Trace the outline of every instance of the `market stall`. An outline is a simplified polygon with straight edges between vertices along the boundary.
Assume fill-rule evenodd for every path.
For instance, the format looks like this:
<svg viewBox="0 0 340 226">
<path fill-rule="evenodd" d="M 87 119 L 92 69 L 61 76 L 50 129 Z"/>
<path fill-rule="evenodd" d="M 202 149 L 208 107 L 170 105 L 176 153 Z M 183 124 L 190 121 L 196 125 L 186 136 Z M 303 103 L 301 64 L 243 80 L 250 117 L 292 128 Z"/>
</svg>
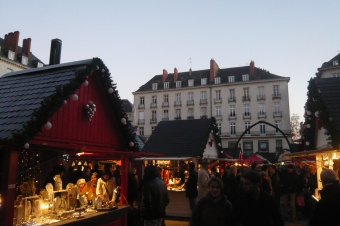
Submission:
<svg viewBox="0 0 340 226">
<path fill-rule="evenodd" d="M 111 79 L 109 70 L 99 58 L 89 60 L 53 65 L 21 71 L 9 73 L 0 78 L 0 159 L 1 163 L 0 180 L 0 196 L 1 200 L 0 211 L 0 225 L 26 225 L 30 223 L 37 225 L 53 224 L 80 225 L 89 225 L 97 219 L 101 218 L 100 225 L 126 225 L 129 209 L 126 200 L 128 196 L 127 190 L 129 163 L 132 158 L 148 156 L 148 152 L 140 154 L 131 123 L 128 119 L 115 85 Z M 81 186 L 76 182 L 63 184 L 63 173 L 53 174 L 52 183 L 42 184 L 56 166 L 67 166 L 71 162 L 76 162 L 77 167 L 87 167 L 91 169 L 90 164 L 101 161 L 115 161 L 121 163 L 120 180 L 120 195 L 119 204 L 114 201 L 93 203 L 74 191 Z"/>
</svg>

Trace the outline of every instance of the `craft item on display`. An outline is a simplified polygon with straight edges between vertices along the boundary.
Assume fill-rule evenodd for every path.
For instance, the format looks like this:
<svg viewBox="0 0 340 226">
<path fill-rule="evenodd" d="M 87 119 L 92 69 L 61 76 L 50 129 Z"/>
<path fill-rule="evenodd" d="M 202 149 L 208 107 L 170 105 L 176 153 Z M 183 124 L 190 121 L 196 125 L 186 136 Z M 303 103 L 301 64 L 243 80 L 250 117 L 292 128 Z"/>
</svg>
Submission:
<svg viewBox="0 0 340 226">
<path fill-rule="evenodd" d="M 62 189 L 62 182 L 61 178 L 59 174 L 57 174 L 57 176 L 56 174 L 54 178 L 53 178 L 55 182 L 55 186 L 54 190 L 57 191 L 63 190 Z"/>
<path fill-rule="evenodd" d="M 24 217 L 25 221 L 28 221 L 29 219 L 29 217 L 31 213 L 32 209 L 32 205 L 30 200 L 28 200 L 26 205 L 25 206 L 25 219 Z"/>
<path fill-rule="evenodd" d="M 46 189 L 41 189 L 40 194 L 44 200 L 48 199 L 49 197 L 48 198 L 48 193 Z"/>
<path fill-rule="evenodd" d="M 48 200 L 52 201 L 53 193 L 53 185 L 50 183 L 48 183 L 45 187 L 48 194 Z"/>
<path fill-rule="evenodd" d="M 86 207 L 88 205 L 88 201 L 86 195 L 87 194 L 79 194 L 79 199 L 80 207 Z"/>
<path fill-rule="evenodd" d="M 67 194 L 63 193 L 61 195 L 61 200 L 60 209 L 68 210 L 66 209 L 68 208 L 67 201 Z"/>
<path fill-rule="evenodd" d="M 77 194 L 76 189 L 74 185 L 75 184 L 70 183 L 66 186 L 67 192 L 68 190 L 69 200 L 69 207 L 72 208 L 70 207 L 74 208 L 77 204 Z"/>
<path fill-rule="evenodd" d="M 36 195 L 36 191 L 35 178 L 30 178 L 30 186 L 32 190 L 32 196 L 35 196 Z"/>
<path fill-rule="evenodd" d="M 30 196 L 32 190 L 30 186 L 29 182 L 23 182 L 20 186 L 20 191 L 23 196 L 23 197 L 27 197 Z"/>
</svg>

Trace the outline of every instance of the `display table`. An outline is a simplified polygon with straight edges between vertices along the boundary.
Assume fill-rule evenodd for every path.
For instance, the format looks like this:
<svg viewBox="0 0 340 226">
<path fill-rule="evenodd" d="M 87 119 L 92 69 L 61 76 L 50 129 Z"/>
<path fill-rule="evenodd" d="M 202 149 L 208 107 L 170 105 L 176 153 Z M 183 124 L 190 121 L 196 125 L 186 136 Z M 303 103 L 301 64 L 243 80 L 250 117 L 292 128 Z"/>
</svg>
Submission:
<svg viewBox="0 0 340 226">
<path fill-rule="evenodd" d="M 169 204 L 166 208 L 166 216 L 186 217 L 191 217 L 191 212 L 189 204 L 189 201 L 186 195 L 185 191 L 180 191 L 168 190 L 169 200 Z"/>
<path fill-rule="evenodd" d="M 131 211 L 131 207 L 128 205 L 124 206 L 119 206 L 118 209 L 109 211 L 98 212 L 88 215 L 87 215 L 82 218 L 74 218 L 65 220 L 55 223 L 54 223 L 50 225 L 57 226 L 61 225 L 72 226 L 91 226 L 95 225 L 102 226 L 119 226 L 124 225 L 124 221 L 126 221 L 125 216 L 127 216 L 128 212 Z"/>
</svg>

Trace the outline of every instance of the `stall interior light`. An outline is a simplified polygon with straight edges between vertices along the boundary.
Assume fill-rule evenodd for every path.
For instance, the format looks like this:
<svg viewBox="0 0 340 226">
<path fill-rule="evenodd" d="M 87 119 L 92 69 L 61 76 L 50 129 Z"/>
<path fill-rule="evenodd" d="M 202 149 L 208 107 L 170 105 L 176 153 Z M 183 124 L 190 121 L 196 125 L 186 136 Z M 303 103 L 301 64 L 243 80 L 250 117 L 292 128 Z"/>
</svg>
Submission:
<svg viewBox="0 0 340 226">
<path fill-rule="evenodd" d="M 312 195 L 313 199 L 315 199 L 318 203 L 319 201 L 319 200 L 316 196 Z"/>
<path fill-rule="evenodd" d="M 84 152 L 78 152 L 80 153 L 75 154 L 79 156 L 84 155 L 90 155 L 94 153 Z"/>
</svg>

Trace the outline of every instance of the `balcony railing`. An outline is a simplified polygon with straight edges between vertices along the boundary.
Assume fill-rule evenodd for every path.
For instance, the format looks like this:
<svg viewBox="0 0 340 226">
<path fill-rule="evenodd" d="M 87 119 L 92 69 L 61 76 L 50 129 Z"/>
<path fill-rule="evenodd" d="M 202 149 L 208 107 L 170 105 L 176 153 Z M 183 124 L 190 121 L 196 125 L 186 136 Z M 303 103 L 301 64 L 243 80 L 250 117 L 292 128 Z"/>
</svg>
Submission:
<svg viewBox="0 0 340 226">
<path fill-rule="evenodd" d="M 157 108 L 157 103 L 151 103 L 150 106 L 150 108 Z"/>
<path fill-rule="evenodd" d="M 145 124 L 145 119 L 138 119 L 138 124 Z"/>
<path fill-rule="evenodd" d="M 236 97 L 234 96 L 230 97 L 228 97 L 228 103 L 232 102 L 236 102 Z"/>
<path fill-rule="evenodd" d="M 192 105 L 194 105 L 194 100 L 187 100 L 187 106 Z"/>
<path fill-rule="evenodd" d="M 281 99 L 281 93 L 275 93 L 273 94 L 272 95 L 272 99 Z"/>
<path fill-rule="evenodd" d="M 216 120 L 222 120 L 222 115 L 215 115 Z"/>
<path fill-rule="evenodd" d="M 222 103 L 222 98 L 215 98 L 214 101 L 215 105 L 217 103 Z"/>
<path fill-rule="evenodd" d="M 200 118 L 203 119 L 207 119 L 207 115 L 201 115 Z"/>
<path fill-rule="evenodd" d="M 206 105 L 207 103 L 207 99 L 200 99 L 200 105 Z"/>
<path fill-rule="evenodd" d="M 222 132 L 220 136 L 223 137 L 230 137 L 230 132 L 223 132 L 223 134 Z"/>
<path fill-rule="evenodd" d="M 194 119 L 194 116 L 187 116 L 188 121 L 189 120 Z"/>
<path fill-rule="evenodd" d="M 162 121 L 169 121 L 169 117 L 164 117 L 166 118 L 162 118 Z"/>
<path fill-rule="evenodd" d="M 181 117 L 175 117 L 174 120 L 181 120 Z"/>
<path fill-rule="evenodd" d="M 242 96 L 242 100 L 243 102 L 248 101 L 252 100 L 251 99 L 249 95 L 244 95 L 246 96 Z"/>
<path fill-rule="evenodd" d="M 150 120 L 150 124 L 158 123 L 157 122 L 157 118 L 151 118 Z"/>
<path fill-rule="evenodd" d="M 266 118 L 266 112 L 258 112 L 258 118 Z"/>
<path fill-rule="evenodd" d="M 282 117 L 282 111 L 276 111 L 274 112 L 273 113 L 273 117 Z"/>
<path fill-rule="evenodd" d="M 139 104 L 138 107 L 138 109 L 145 109 L 145 105 L 143 104 Z"/>
<path fill-rule="evenodd" d="M 265 100 L 266 99 L 265 94 L 261 94 L 263 95 L 257 95 L 257 100 Z"/>
<path fill-rule="evenodd" d="M 169 107 L 169 102 L 163 102 L 162 105 L 162 107 Z"/>
<path fill-rule="evenodd" d="M 181 106 L 181 101 L 175 101 L 174 104 L 174 106 Z"/>
<path fill-rule="evenodd" d="M 247 112 L 246 111 L 243 115 L 243 119 L 251 119 L 251 113 Z"/>
<path fill-rule="evenodd" d="M 228 118 L 229 122 L 231 120 L 236 120 L 237 118 L 237 114 L 228 114 Z"/>
</svg>

